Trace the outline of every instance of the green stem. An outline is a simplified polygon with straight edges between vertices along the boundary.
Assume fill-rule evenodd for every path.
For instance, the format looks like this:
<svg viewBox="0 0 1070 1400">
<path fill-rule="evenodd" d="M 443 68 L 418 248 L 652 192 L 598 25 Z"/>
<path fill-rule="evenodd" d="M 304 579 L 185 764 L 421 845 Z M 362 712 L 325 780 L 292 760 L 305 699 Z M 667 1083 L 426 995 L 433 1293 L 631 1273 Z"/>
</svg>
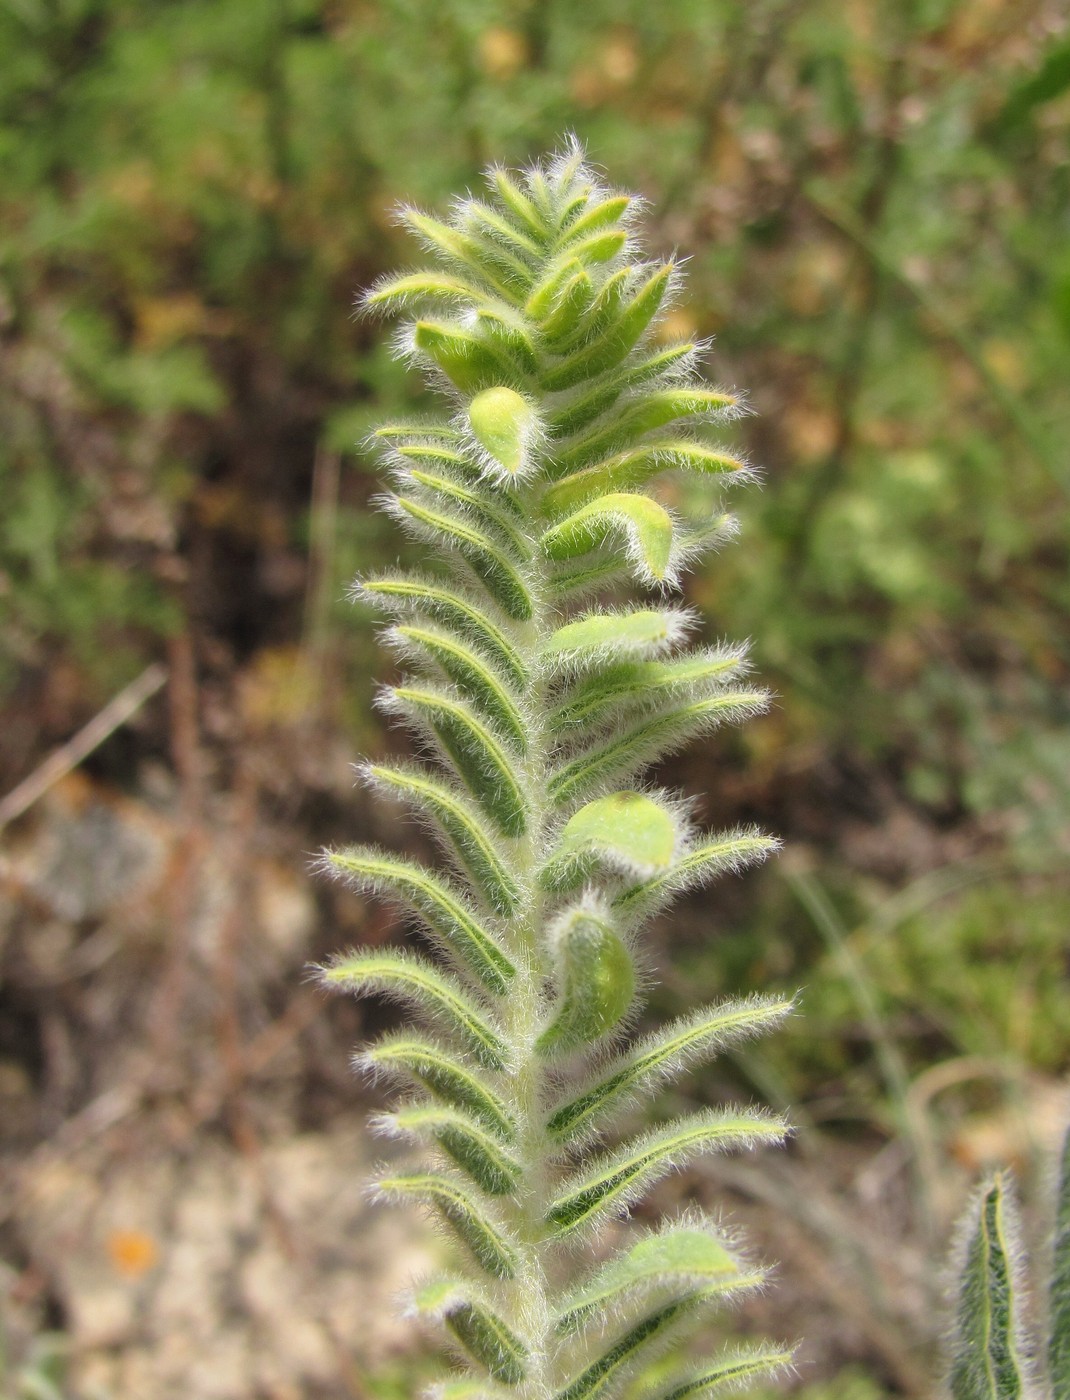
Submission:
<svg viewBox="0 0 1070 1400">
<path fill-rule="evenodd" d="M 518 1126 L 518 1156 L 523 1176 L 513 1206 L 513 1224 L 519 1244 L 520 1265 L 512 1285 L 508 1321 L 529 1343 L 530 1364 L 527 1375 L 518 1392 L 518 1400 L 546 1400 L 553 1392 L 548 1372 L 551 1310 L 545 1267 L 547 1235 L 546 1215 L 550 1199 L 543 1126 L 545 1093 L 543 1065 L 534 1050 L 546 972 L 542 931 L 544 896 L 535 877 L 549 814 L 544 797 L 550 777 L 547 684 L 540 678 L 535 687 L 526 771 L 531 807 L 529 826 L 518 851 L 523 900 L 512 922 L 515 949 L 520 967 L 516 986 L 506 1001 L 506 1032 L 515 1065 L 509 1101 Z M 527 626 L 526 667 L 530 675 L 539 675 L 538 656 L 554 625 L 553 612 L 537 600 L 534 616 Z M 529 595 L 539 601 L 545 594 L 543 570 L 536 556 L 527 579 Z M 530 519 L 535 513 L 532 490 L 522 492 L 522 506 Z"/>
</svg>

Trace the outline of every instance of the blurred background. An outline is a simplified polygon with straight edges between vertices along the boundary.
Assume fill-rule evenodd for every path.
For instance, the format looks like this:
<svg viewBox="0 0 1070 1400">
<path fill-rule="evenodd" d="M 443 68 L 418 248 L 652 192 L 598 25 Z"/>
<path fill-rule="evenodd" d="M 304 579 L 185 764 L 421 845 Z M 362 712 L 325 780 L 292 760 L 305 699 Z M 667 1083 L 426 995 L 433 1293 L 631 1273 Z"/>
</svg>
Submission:
<svg viewBox="0 0 1070 1400">
<path fill-rule="evenodd" d="M 425 851 L 419 832 L 354 788 L 350 763 L 403 745 L 370 709 L 375 679 L 389 676 L 370 616 L 343 601 L 353 575 L 409 556 L 393 525 L 370 511 L 376 468 L 358 444 L 377 421 L 432 401 L 351 308 L 376 275 L 419 260 L 390 217 L 400 199 L 439 209 L 491 160 L 523 163 L 575 130 L 614 185 L 646 194 L 649 247 L 686 256 L 690 295 L 665 334 L 714 338 L 709 376 L 745 390 L 755 411 L 734 437 L 764 469 L 764 485 L 739 498 L 743 538 L 687 583 L 709 637 L 752 638 L 756 671 L 780 696 L 772 714 L 662 765 L 712 826 L 755 820 L 787 840 L 781 860 L 682 905 L 653 932 L 657 1017 L 737 989 L 804 988 L 803 1012 L 788 1031 L 693 1078 L 694 1102 L 743 1097 L 788 1107 L 800 1131 L 787 1153 L 694 1169 L 663 1188 L 655 1204 L 720 1203 L 780 1265 L 775 1288 L 724 1328 L 805 1338 L 794 1390 L 819 1400 L 936 1394 L 942 1272 L 950 1228 L 980 1173 L 1007 1163 L 1019 1173 L 1032 1240 L 1047 1230 L 1045 1165 L 1067 1117 L 1070 798 L 1068 499 L 1070 488 L 1070 15 L 1063 0 L 528 0 L 0 0 L 0 1240 L 4 1400 L 46 1395 L 92 1400 L 401 1400 L 438 1363 L 392 1299 L 438 1250 L 419 1220 L 368 1208 L 360 1186 L 380 1148 L 361 1127 L 379 1092 L 350 1075 L 350 1047 L 390 1023 L 389 1009 L 324 1000 L 305 984 L 305 964 L 345 944 L 402 938 L 393 915 L 310 878 L 309 857 L 322 843 L 368 838 Z"/>
</svg>

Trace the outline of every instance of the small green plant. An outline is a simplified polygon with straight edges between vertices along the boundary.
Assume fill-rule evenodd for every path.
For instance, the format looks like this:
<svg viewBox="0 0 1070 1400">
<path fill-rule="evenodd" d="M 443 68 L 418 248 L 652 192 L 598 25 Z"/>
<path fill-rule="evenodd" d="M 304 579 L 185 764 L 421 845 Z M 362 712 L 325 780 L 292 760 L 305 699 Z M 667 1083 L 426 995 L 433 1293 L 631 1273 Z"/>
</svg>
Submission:
<svg viewBox="0 0 1070 1400">
<path fill-rule="evenodd" d="M 997 1174 L 982 1187 L 966 1215 L 962 1236 L 962 1256 L 956 1284 L 956 1312 L 951 1345 L 950 1385 L 954 1400 L 1013 1400 L 1042 1391 L 1056 1400 L 1070 1400 L 1070 1131 L 1064 1141 L 1058 1185 L 1050 1277 L 1048 1281 L 1048 1340 L 1046 1348 L 1036 1346 L 1025 1317 L 1024 1277 L 1026 1269 L 1012 1182 L 1006 1174 Z"/>
<path fill-rule="evenodd" d="M 634 235 L 637 201 L 606 189 L 574 146 L 518 175 L 489 171 L 490 200 L 459 199 L 446 223 L 410 208 L 401 215 L 439 265 L 383 281 L 365 299 L 371 310 L 415 309 L 395 344 L 453 400 L 448 418 L 379 428 L 394 485 L 383 506 L 426 551 L 428 571 L 364 579 L 356 592 L 393 616 L 388 638 L 412 673 L 383 693 L 382 707 L 412 729 L 432 764 L 363 766 L 370 785 L 411 805 L 439 839 L 453 870 L 447 875 L 369 846 L 325 852 L 323 867 L 361 892 L 393 900 L 416 917 L 441 959 L 382 949 L 344 954 L 320 971 L 329 988 L 397 997 L 430 1028 L 406 1028 L 363 1051 L 361 1066 L 405 1084 L 408 1094 L 376 1126 L 431 1149 L 426 1169 L 393 1172 L 377 1184 L 382 1198 L 428 1205 L 464 1244 L 468 1266 L 417 1289 L 414 1312 L 440 1320 L 469 1364 L 468 1378 L 443 1381 L 441 1394 L 607 1400 L 632 1380 L 639 1394 L 685 1400 L 786 1367 L 791 1353 L 779 1345 L 751 1345 L 642 1380 L 645 1367 L 670 1346 L 678 1357 L 713 1307 L 761 1286 L 764 1275 L 720 1223 L 697 1212 L 636 1237 L 592 1267 L 580 1251 L 664 1177 L 702 1154 L 780 1142 L 785 1124 L 752 1107 L 699 1112 L 623 1137 L 636 1104 L 729 1044 L 776 1026 L 791 1010 L 790 998 L 757 996 L 704 1009 L 629 1043 L 644 981 L 638 931 L 678 893 L 764 858 L 777 843 L 753 829 L 697 833 L 680 798 L 636 783 L 645 767 L 693 737 L 763 710 L 767 693 L 748 683 L 742 646 L 683 646 L 697 618 L 665 600 L 686 563 L 734 533 L 719 488 L 750 477 L 745 463 L 702 433 L 740 410 L 737 398 L 696 378 L 701 347 L 658 338 L 659 316 L 679 285 L 675 264 L 644 261 Z M 628 603 L 629 580 L 651 596 Z"/>
</svg>

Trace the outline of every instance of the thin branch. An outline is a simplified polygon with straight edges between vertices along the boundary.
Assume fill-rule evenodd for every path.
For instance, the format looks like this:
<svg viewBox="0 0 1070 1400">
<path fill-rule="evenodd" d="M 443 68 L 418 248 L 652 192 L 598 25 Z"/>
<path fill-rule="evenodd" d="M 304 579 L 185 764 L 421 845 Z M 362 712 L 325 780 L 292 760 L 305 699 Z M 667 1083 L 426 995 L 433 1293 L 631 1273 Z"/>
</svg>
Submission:
<svg viewBox="0 0 1070 1400">
<path fill-rule="evenodd" d="M 41 765 L 0 801 L 0 830 L 25 812 L 51 787 L 75 768 L 116 730 L 126 723 L 166 683 L 168 670 L 160 663 L 153 663 L 119 693 L 75 735 L 47 758 Z"/>
</svg>

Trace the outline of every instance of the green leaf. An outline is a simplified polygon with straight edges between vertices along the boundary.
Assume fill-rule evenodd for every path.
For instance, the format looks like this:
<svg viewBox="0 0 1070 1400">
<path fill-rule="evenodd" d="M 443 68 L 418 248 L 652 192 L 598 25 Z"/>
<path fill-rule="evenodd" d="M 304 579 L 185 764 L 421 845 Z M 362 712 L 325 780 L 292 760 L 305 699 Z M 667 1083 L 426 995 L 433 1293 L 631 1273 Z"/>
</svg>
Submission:
<svg viewBox="0 0 1070 1400">
<path fill-rule="evenodd" d="M 462 231 L 410 207 L 400 209 L 401 219 L 413 230 L 428 249 L 439 253 L 449 261 L 459 264 L 508 301 L 518 300 L 517 285 L 530 280 L 530 270 L 503 248 L 488 246 L 487 240 Z"/>
<path fill-rule="evenodd" d="M 468 408 L 469 424 L 474 437 L 508 476 L 515 477 L 527 467 L 538 426 L 537 413 L 525 398 L 507 386 L 496 386 L 480 392 L 471 401 Z"/>
<path fill-rule="evenodd" d="M 373 1073 L 381 1072 L 404 1076 L 421 1084 L 437 1098 L 472 1115 L 507 1143 L 515 1139 L 515 1123 L 501 1099 L 481 1081 L 478 1076 L 436 1044 L 405 1034 L 385 1038 L 359 1056 L 359 1063 Z"/>
<path fill-rule="evenodd" d="M 494 1196 L 515 1192 L 520 1174 L 520 1165 L 504 1151 L 496 1137 L 488 1132 L 467 1114 L 454 1108 L 431 1105 L 413 1105 L 374 1119 L 373 1126 L 394 1136 L 421 1138 L 432 1138 L 475 1183 L 484 1193 Z"/>
<path fill-rule="evenodd" d="M 513 561 L 527 561 L 531 555 L 526 536 L 518 529 L 515 502 L 510 497 L 498 492 L 492 501 L 479 474 L 462 454 L 436 446 L 400 446 L 395 452 L 406 459 L 404 478 L 407 484 L 415 484 L 437 504 L 461 507 L 465 520 L 483 530 L 491 529 L 508 548 Z M 453 472 L 427 470 L 427 462 L 436 462 Z M 415 467 L 406 464 L 414 459 L 422 464 Z"/>
<path fill-rule="evenodd" d="M 1070 1130 L 1064 1137 L 1057 1193 L 1052 1269 L 1049 1306 L 1050 1334 L 1048 1357 L 1054 1400 L 1070 1400 Z"/>
<path fill-rule="evenodd" d="M 528 1361 L 527 1349 L 512 1330 L 491 1310 L 477 1304 L 462 1303 L 445 1313 L 445 1324 L 472 1358 L 482 1365 L 494 1379 L 511 1386 L 519 1385 L 524 1378 Z"/>
<path fill-rule="evenodd" d="M 618 229 L 606 229 L 592 232 L 576 241 L 569 243 L 569 252 L 580 262 L 586 266 L 595 265 L 610 261 L 616 257 L 624 250 L 628 236 L 626 231 Z"/>
<path fill-rule="evenodd" d="M 456 628 L 461 634 L 487 651 L 513 684 L 523 692 L 528 684 L 528 671 L 520 655 L 499 624 L 469 598 L 443 587 L 440 583 L 413 574 L 404 576 L 390 575 L 361 581 L 356 587 L 355 596 L 397 611 L 414 611 L 424 613 Z"/>
<path fill-rule="evenodd" d="M 741 1268 L 740 1261 L 726 1246 L 712 1222 L 671 1225 L 660 1232 L 646 1235 L 629 1249 L 613 1257 L 586 1282 L 568 1294 L 558 1310 L 556 1326 L 562 1332 L 573 1331 L 593 1318 L 599 1322 L 625 1298 L 648 1295 L 655 1290 L 667 1289 L 677 1296 L 718 1284 L 725 1292 L 758 1286 L 765 1275 Z"/>
<path fill-rule="evenodd" d="M 654 874 L 615 897 L 613 904 L 616 910 L 630 914 L 641 911 L 645 916 L 686 890 L 702 886 L 726 871 L 737 872 L 763 860 L 780 849 L 780 842 L 754 828 L 736 828 L 697 845 L 683 855 L 663 874 Z"/>
<path fill-rule="evenodd" d="M 713 1391 L 725 1388 L 734 1390 L 756 1379 L 773 1380 L 792 1366 L 794 1350 L 768 1345 L 745 1348 L 730 1352 L 715 1361 L 693 1369 L 658 1393 L 657 1400 L 697 1400 Z"/>
<path fill-rule="evenodd" d="M 479 302 L 482 294 L 469 283 L 458 277 L 435 270 L 423 270 L 413 273 L 386 277 L 380 280 L 362 300 L 364 308 L 389 311 L 423 301 L 445 301 L 449 303 L 460 301 Z"/>
<path fill-rule="evenodd" d="M 412 329 L 412 346 L 444 374 L 463 393 L 476 393 L 516 373 L 516 367 L 483 337 L 450 322 L 418 321 Z"/>
<path fill-rule="evenodd" d="M 747 470 L 745 461 L 723 450 L 684 439 L 664 439 L 623 451 L 565 476 L 547 489 L 542 499 L 542 508 L 550 517 L 574 509 L 592 498 L 605 493 L 642 485 L 661 473 L 672 469 L 687 470 L 707 475 L 744 474 Z"/>
<path fill-rule="evenodd" d="M 602 611 L 590 613 L 559 628 L 551 634 L 543 648 L 543 657 L 556 662 L 566 662 L 572 667 L 593 666 L 621 656 L 652 657 L 676 645 L 694 624 L 694 615 L 679 609 L 632 609 L 618 612 Z"/>
<path fill-rule="evenodd" d="M 563 701 L 551 714 L 549 724 L 552 732 L 600 724 L 619 715 L 626 708 L 655 708 L 666 699 L 676 699 L 683 695 L 696 699 L 701 692 L 719 691 L 746 666 L 746 649 L 738 645 L 690 651 L 682 657 L 669 660 L 630 660 L 602 667 L 592 675 L 583 677 L 568 693 Z"/>
<path fill-rule="evenodd" d="M 507 991 L 516 974 L 516 969 L 492 933 L 486 930 L 448 883 L 418 863 L 367 847 L 354 847 L 322 853 L 322 865 L 327 872 L 345 880 L 358 890 L 399 902 L 418 914 L 434 940 L 455 956 L 491 991 L 501 994 Z"/>
<path fill-rule="evenodd" d="M 533 289 L 524 307 L 524 313 L 538 323 L 543 334 L 552 338 L 569 333 L 579 325 L 581 317 L 593 298 L 594 292 L 590 276 L 580 262 L 573 258 L 553 263 Z"/>
<path fill-rule="evenodd" d="M 485 1270 L 501 1280 L 514 1278 L 516 1266 L 516 1250 L 501 1228 L 488 1218 L 482 1208 L 458 1185 L 449 1177 L 434 1173 L 402 1173 L 379 1180 L 377 1190 L 384 1199 L 395 1201 L 406 1200 L 434 1205 Z"/>
<path fill-rule="evenodd" d="M 630 1373 L 655 1343 L 661 1341 L 667 1332 L 694 1311 L 696 1299 L 689 1297 L 670 1302 L 629 1327 L 597 1360 L 593 1362 L 556 1396 L 554 1400 L 598 1400 L 619 1383 L 622 1377 Z"/>
<path fill-rule="evenodd" d="M 570 224 L 561 237 L 561 246 L 568 247 L 576 240 L 594 232 L 620 222 L 626 215 L 632 202 L 629 196 L 611 196 L 604 199 L 591 201 L 584 212 Z"/>
<path fill-rule="evenodd" d="M 481 1064 L 491 1069 L 504 1070 L 509 1059 L 508 1047 L 457 983 L 425 960 L 391 950 L 374 950 L 338 956 L 317 971 L 324 987 L 363 995 L 379 992 L 410 1004 L 462 1040 Z"/>
<path fill-rule="evenodd" d="M 609 1157 L 598 1161 L 566 1182 L 547 1212 L 547 1222 L 557 1237 L 565 1237 L 593 1226 L 608 1215 L 622 1212 L 664 1175 L 681 1168 L 698 1154 L 783 1141 L 786 1129 L 782 1121 L 751 1111 L 706 1111 L 676 1121 L 636 1139 Z"/>
<path fill-rule="evenodd" d="M 411 526 L 421 539 L 438 547 L 455 549 L 478 576 L 494 599 L 510 617 L 519 620 L 528 620 L 532 616 L 533 606 L 528 587 L 508 553 L 484 532 L 451 514 L 436 511 L 415 500 L 404 497 L 394 497 L 387 506 L 402 523 Z"/>
<path fill-rule="evenodd" d="M 461 431 L 451 424 L 426 421 L 409 423 L 389 422 L 378 427 L 372 434 L 372 438 L 381 440 L 393 445 L 403 446 L 407 442 L 427 442 L 444 448 L 461 442 Z"/>
<path fill-rule="evenodd" d="M 672 519 L 665 509 L 649 497 L 627 493 L 612 493 L 589 502 L 544 533 L 541 543 L 547 557 L 556 560 L 568 559 L 597 547 L 616 531 L 623 535 L 630 560 L 643 580 L 662 582 L 670 578 L 674 526 Z"/>
<path fill-rule="evenodd" d="M 592 387 L 585 384 L 551 416 L 550 423 L 555 440 L 568 437 L 581 431 L 605 413 L 625 391 L 664 381 L 668 377 L 684 373 L 696 356 L 697 347 L 690 341 L 660 349 L 640 361 L 625 364 Z"/>
<path fill-rule="evenodd" d="M 986 1185 L 972 1209 L 964 1263 L 959 1279 L 950 1383 L 953 1400 L 1015 1400 L 1023 1394 L 1022 1340 L 1017 1293 L 1020 1249 L 1007 1178 L 999 1174 Z"/>
<path fill-rule="evenodd" d="M 541 883 L 548 889 L 566 889 L 589 874 L 596 858 L 627 874 L 649 877 L 672 864 L 678 837 L 677 825 L 671 813 L 648 795 L 632 791 L 622 791 L 607 795 L 584 806 L 571 817 L 562 829 L 554 850 L 540 872 Z"/>
<path fill-rule="evenodd" d="M 518 221 L 524 225 L 528 232 L 542 243 L 548 238 L 550 231 L 544 218 L 537 207 L 526 196 L 505 170 L 497 166 L 491 173 L 491 179 L 493 186 L 502 202 Z"/>
<path fill-rule="evenodd" d="M 367 764 L 358 770 L 367 781 L 383 791 L 412 803 L 441 830 L 477 889 L 497 913 L 508 915 L 515 911 L 520 898 L 520 887 L 507 862 L 508 858 L 499 853 L 495 840 L 485 829 L 480 817 L 467 800 L 449 784 L 431 776 L 419 768 L 399 768 Z"/>
<path fill-rule="evenodd" d="M 739 410 L 740 397 L 727 391 L 687 385 L 673 385 L 668 387 L 642 390 L 628 397 L 616 410 L 610 419 L 562 445 L 556 443 L 553 462 L 555 476 L 560 476 L 588 463 L 601 454 L 612 449 L 619 443 L 634 443 L 638 436 L 682 419 L 697 418 L 724 419 Z"/>
<path fill-rule="evenodd" d="M 508 309 L 485 307 L 475 311 L 473 327 L 477 334 L 493 349 L 501 353 L 504 362 L 511 366 L 514 376 L 519 368 L 524 378 L 533 377 L 537 371 L 539 360 L 528 323 Z"/>
<path fill-rule="evenodd" d="M 682 1073 L 687 1068 L 712 1059 L 723 1047 L 772 1029 L 794 1010 L 794 998 L 756 996 L 707 1008 L 674 1022 L 636 1044 L 603 1069 L 596 1081 L 554 1109 L 546 1122 L 549 1136 L 563 1142 L 585 1137 L 605 1117 L 643 1092 L 648 1093 L 657 1085 Z"/>
<path fill-rule="evenodd" d="M 528 262 L 540 259 L 544 254 L 544 240 L 531 237 L 529 233 L 517 227 L 514 222 L 483 202 L 467 198 L 460 206 L 461 216 L 468 232 L 477 234 L 482 233 L 511 247 L 526 267 Z"/>
<path fill-rule="evenodd" d="M 567 911 L 553 923 L 548 937 L 554 958 L 558 995 L 550 1023 L 535 1042 L 536 1053 L 545 1056 L 567 1054 L 582 1045 L 591 1044 L 616 1027 L 631 1006 L 635 990 L 635 970 L 631 955 L 600 906 L 585 904 Z"/>
<path fill-rule="evenodd" d="M 487 661 L 462 640 L 458 640 L 448 632 L 412 625 L 398 625 L 388 635 L 388 639 L 409 655 L 415 655 L 430 659 L 447 678 L 455 683 L 522 754 L 526 750 L 530 723 L 526 723 L 508 686 Z"/>
<path fill-rule="evenodd" d="M 498 737 L 477 717 L 465 703 L 437 690 L 404 686 L 393 688 L 384 707 L 396 708 L 410 719 L 435 733 L 480 807 L 505 836 L 522 837 L 527 825 L 527 804 L 522 787 L 522 779 Z"/>
<path fill-rule="evenodd" d="M 572 388 L 584 380 L 607 370 L 625 358 L 636 345 L 657 314 L 673 278 L 675 264 L 667 263 L 657 268 L 648 279 L 622 306 L 619 314 L 601 334 L 566 357 L 541 376 L 542 388 L 552 392 Z M 619 239 L 623 246 L 624 234 Z"/>
<path fill-rule="evenodd" d="M 728 721 L 740 721 L 763 711 L 769 702 L 765 691 L 730 690 L 715 696 L 677 705 L 642 721 L 585 750 L 579 757 L 557 770 L 549 782 L 548 791 L 554 805 L 561 806 L 580 799 L 601 783 L 623 780 L 700 733 L 706 733 Z"/>
</svg>

